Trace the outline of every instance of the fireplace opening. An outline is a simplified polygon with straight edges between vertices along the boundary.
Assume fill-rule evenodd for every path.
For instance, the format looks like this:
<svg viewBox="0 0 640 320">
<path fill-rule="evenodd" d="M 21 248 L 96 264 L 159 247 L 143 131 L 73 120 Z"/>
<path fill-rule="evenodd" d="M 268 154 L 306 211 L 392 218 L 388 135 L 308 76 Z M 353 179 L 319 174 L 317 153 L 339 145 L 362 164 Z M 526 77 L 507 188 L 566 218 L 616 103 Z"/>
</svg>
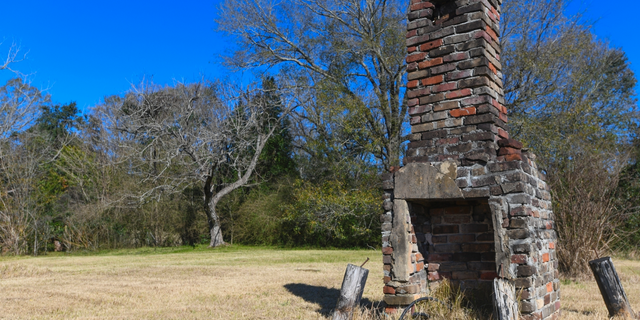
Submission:
<svg viewBox="0 0 640 320">
<path fill-rule="evenodd" d="M 469 199 L 440 201 L 436 200 L 416 200 L 408 201 L 411 221 L 419 251 L 424 258 L 427 271 L 427 277 L 432 287 L 445 278 L 450 280 L 451 284 L 474 296 L 490 296 L 492 289 L 491 285 L 494 278 L 498 276 L 496 272 L 494 237 L 494 229 L 491 214 L 491 210 L 487 199 L 467 200 Z"/>
</svg>

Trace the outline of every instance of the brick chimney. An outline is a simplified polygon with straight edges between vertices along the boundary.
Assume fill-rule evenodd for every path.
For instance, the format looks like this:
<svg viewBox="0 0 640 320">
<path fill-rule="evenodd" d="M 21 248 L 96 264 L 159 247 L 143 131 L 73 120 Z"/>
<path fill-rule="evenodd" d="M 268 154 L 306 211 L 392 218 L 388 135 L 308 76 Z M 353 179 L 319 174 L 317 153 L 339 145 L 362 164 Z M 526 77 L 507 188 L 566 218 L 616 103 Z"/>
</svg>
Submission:
<svg viewBox="0 0 640 320">
<path fill-rule="evenodd" d="M 499 27 L 501 0 L 411 0 L 407 37 L 407 94 L 411 127 L 410 140 L 402 168 L 395 168 L 383 178 L 385 193 L 382 234 L 385 281 L 384 293 L 389 312 L 406 305 L 429 291 L 429 287 L 446 278 L 466 291 L 468 295 L 486 299 L 491 296 L 493 279 L 498 277 L 510 280 L 522 294 L 521 312 L 523 319 L 556 319 L 559 314 L 559 285 L 555 245 L 556 239 L 549 190 L 535 163 L 535 156 L 525 150 L 520 142 L 509 138 L 503 90 L 500 58 Z"/>
</svg>

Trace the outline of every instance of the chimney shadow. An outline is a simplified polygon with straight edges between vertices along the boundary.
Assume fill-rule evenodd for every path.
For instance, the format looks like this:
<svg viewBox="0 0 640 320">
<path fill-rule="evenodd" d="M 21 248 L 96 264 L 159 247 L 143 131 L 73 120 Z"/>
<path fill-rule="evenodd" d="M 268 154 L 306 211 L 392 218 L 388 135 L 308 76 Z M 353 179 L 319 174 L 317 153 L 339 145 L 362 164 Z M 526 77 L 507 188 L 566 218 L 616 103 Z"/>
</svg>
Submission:
<svg viewBox="0 0 640 320">
<path fill-rule="evenodd" d="M 305 301 L 319 305 L 319 308 L 315 311 L 324 316 L 329 316 L 335 307 L 341 291 L 338 289 L 321 286 L 316 286 L 300 283 L 290 283 L 283 286 L 291 293 L 305 300 Z M 360 302 L 360 307 L 370 308 L 378 305 L 365 297 Z"/>
</svg>

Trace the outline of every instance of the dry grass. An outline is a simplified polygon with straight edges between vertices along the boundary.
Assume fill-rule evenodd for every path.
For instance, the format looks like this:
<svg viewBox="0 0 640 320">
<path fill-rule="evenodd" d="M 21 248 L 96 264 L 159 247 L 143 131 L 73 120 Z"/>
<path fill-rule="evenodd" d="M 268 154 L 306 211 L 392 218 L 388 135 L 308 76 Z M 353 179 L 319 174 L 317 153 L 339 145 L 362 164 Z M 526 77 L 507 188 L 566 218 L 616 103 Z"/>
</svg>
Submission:
<svg viewBox="0 0 640 320">
<path fill-rule="evenodd" d="M 146 249 L 119 251 L 90 255 L 51 255 L 44 257 L 0 257 L 0 319 L 225 319 L 326 319 L 335 304 L 347 262 L 360 265 L 368 256 L 373 259 L 365 265 L 370 271 L 363 302 L 370 305 L 382 298 L 382 265 L 380 252 L 371 250 L 287 250 L 264 248 L 233 247 L 213 250 L 203 249 Z M 566 282 L 562 287 L 563 319 L 606 319 L 606 310 L 594 281 Z M 640 310 L 640 267 L 640 262 L 615 259 L 615 263 L 629 297 L 635 310 Z M 372 319 L 370 310 L 355 318 L 359 320 Z"/>
</svg>

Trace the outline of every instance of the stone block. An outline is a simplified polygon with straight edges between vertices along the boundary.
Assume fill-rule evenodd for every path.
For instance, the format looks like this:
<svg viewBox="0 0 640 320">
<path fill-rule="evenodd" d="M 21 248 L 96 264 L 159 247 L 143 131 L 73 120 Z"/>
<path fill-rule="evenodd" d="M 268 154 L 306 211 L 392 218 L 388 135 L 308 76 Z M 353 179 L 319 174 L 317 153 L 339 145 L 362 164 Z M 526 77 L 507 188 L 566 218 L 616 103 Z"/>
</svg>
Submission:
<svg viewBox="0 0 640 320">
<path fill-rule="evenodd" d="M 407 305 L 421 297 L 417 294 L 397 294 L 395 295 L 385 295 L 384 297 L 384 301 L 385 301 L 387 305 L 396 306 L 403 306 Z"/>
<path fill-rule="evenodd" d="M 457 171 L 457 166 L 455 162 L 451 161 L 447 161 L 439 164 L 433 165 L 426 163 L 412 163 L 402 168 L 396 173 L 395 182 L 395 197 L 399 199 L 444 199 L 463 198 L 462 192 L 455 182 Z"/>
<path fill-rule="evenodd" d="M 410 232 L 410 222 L 408 205 L 406 201 L 399 199 L 394 199 L 394 211 L 392 232 L 390 238 L 390 242 L 393 249 L 393 264 L 392 262 L 393 275 L 392 279 L 395 281 L 408 281 L 411 273 L 413 272 L 413 268 L 411 265 L 411 256 L 412 248 Z"/>
</svg>

